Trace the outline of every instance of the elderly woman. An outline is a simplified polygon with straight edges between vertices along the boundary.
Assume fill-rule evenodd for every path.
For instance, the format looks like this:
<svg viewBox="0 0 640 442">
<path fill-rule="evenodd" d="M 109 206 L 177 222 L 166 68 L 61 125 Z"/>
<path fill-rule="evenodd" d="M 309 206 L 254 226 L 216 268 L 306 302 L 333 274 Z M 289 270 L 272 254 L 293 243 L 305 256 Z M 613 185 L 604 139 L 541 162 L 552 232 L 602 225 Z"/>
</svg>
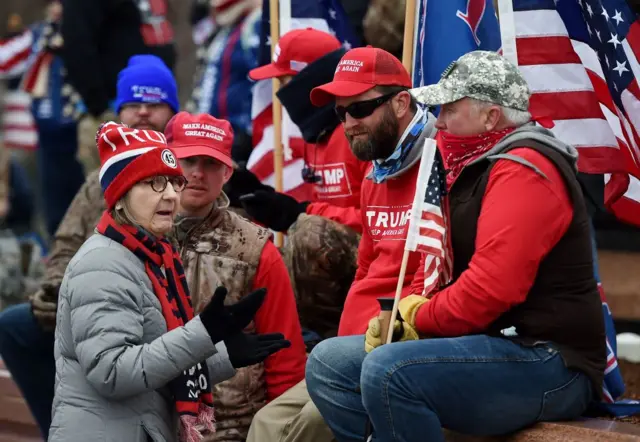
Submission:
<svg viewBox="0 0 640 442">
<path fill-rule="evenodd" d="M 265 290 L 258 290 L 232 306 L 224 306 L 225 288 L 218 288 L 211 301 L 198 316 L 194 317 L 180 258 L 164 235 L 171 230 L 179 201 L 179 193 L 186 184 L 181 168 L 161 133 L 149 130 L 137 130 L 110 122 L 100 129 L 97 140 L 101 161 L 100 179 L 107 206 L 94 235 L 87 240 L 69 264 L 60 290 L 55 341 L 56 377 L 55 395 L 49 441 L 198 441 L 200 436 L 197 426 L 209 426 L 213 415 L 211 385 L 234 376 L 234 368 L 228 357 L 224 341 L 231 337 L 229 345 L 241 345 L 244 351 L 261 360 L 289 344 L 281 334 L 250 336 L 241 332 L 251 320 L 264 299 Z"/>
</svg>

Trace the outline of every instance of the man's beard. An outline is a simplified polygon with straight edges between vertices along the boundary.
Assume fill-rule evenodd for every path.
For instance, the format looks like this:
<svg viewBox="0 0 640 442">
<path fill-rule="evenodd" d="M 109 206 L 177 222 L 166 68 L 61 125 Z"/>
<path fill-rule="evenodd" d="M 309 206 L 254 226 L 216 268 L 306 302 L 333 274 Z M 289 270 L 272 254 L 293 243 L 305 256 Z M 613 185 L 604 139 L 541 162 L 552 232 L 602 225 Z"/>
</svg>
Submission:
<svg viewBox="0 0 640 442">
<path fill-rule="evenodd" d="M 382 160 L 388 158 L 395 150 L 398 137 L 399 123 L 393 114 L 390 108 L 386 107 L 381 122 L 372 131 L 368 128 L 363 127 L 362 130 L 366 130 L 367 136 L 366 140 L 356 139 L 350 135 L 346 135 L 353 153 L 359 160 L 364 161 Z"/>
</svg>

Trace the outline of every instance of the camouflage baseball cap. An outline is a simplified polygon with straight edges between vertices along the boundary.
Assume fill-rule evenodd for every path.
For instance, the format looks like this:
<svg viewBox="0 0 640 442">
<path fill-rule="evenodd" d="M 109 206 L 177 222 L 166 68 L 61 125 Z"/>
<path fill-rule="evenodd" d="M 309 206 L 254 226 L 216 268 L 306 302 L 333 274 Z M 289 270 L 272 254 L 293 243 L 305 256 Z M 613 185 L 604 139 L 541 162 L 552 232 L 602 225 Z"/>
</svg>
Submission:
<svg viewBox="0 0 640 442">
<path fill-rule="evenodd" d="M 529 107 L 530 90 L 523 76 L 516 66 L 496 52 L 478 50 L 465 54 L 451 64 L 443 73 L 440 80 L 437 84 L 414 89 L 410 91 L 419 102 L 429 105 L 439 105 L 453 102 L 466 97 L 489 102 L 518 110 L 527 111 Z"/>
</svg>

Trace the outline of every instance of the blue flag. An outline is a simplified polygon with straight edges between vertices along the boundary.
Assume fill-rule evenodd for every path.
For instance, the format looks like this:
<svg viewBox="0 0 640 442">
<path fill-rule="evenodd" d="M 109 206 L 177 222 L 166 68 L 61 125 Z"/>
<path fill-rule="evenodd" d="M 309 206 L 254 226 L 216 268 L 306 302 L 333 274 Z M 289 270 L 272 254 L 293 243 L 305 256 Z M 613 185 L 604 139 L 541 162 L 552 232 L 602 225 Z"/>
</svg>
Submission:
<svg viewBox="0 0 640 442">
<path fill-rule="evenodd" d="M 442 73 L 450 63 L 464 54 L 478 49 L 494 51 L 500 50 L 501 42 L 499 27 L 492 0 L 456 0 L 436 1 L 420 0 L 417 10 L 419 17 L 418 29 L 416 40 L 413 76 L 414 87 L 422 86 L 437 83 Z"/>
</svg>

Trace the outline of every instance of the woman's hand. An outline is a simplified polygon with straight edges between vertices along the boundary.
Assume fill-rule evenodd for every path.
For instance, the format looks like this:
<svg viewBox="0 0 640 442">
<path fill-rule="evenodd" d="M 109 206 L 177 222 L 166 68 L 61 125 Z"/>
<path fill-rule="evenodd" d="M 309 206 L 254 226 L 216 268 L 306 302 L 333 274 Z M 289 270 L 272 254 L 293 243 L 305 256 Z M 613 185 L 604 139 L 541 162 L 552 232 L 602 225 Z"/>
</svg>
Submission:
<svg viewBox="0 0 640 442">
<path fill-rule="evenodd" d="M 229 360 L 235 369 L 256 364 L 263 362 L 266 358 L 280 350 L 291 346 L 291 342 L 285 339 L 283 334 L 279 333 L 261 334 L 252 334 L 241 332 L 224 339 L 224 342 L 229 356 Z"/>
<path fill-rule="evenodd" d="M 220 286 L 215 291 L 212 298 L 199 315 L 201 320 L 214 344 L 236 334 L 240 333 L 253 319 L 256 313 L 261 306 L 266 296 L 266 289 L 262 288 L 254 291 L 241 299 L 236 304 L 225 306 L 224 303 L 227 293 L 227 288 Z"/>
</svg>

